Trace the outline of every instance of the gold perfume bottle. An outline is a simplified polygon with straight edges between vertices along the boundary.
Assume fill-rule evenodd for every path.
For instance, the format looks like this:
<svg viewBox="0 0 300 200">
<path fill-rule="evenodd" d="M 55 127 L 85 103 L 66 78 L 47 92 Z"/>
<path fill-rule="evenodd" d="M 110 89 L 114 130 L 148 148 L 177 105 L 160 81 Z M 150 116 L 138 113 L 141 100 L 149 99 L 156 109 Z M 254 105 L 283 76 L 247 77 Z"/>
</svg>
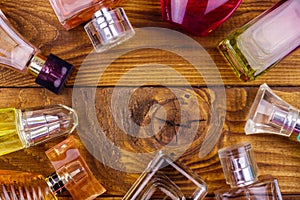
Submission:
<svg viewBox="0 0 300 200">
<path fill-rule="evenodd" d="M 56 137 L 62 136 L 71 133 L 75 129 L 78 124 L 78 118 L 76 112 L 72 109 L 64 105 L 53 105 L 55 106 L 39 107 L 24 110 L 13 108 L 6 108 L 0 109 L 0 155 L 6 154 L 44 142 Z"/>
</svg>

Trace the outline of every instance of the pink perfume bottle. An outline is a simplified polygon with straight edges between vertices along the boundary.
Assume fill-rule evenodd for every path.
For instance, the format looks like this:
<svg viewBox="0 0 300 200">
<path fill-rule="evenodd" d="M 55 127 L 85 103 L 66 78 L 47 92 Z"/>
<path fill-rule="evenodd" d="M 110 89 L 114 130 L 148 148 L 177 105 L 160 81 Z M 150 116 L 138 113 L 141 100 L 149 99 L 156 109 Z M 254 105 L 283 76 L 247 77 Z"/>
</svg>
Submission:
<svg viewBox="0 0 300 200">
<path fill-rule="evenodd" d="M 72 70 L 73 66 L 54 55 L 50 54 L 47 59 L 41 55 L 39 49 L 38 49 L 27 41 L 14 29 L 0 9 L 0 36 L 1 34 L 0 43 L 0 63 L 20 72 L 27 72 L 37 77 L 35 81 L 38 84 L 57 94 L 60 92 L 64 85 L 64 84 Z"/>
<path fill-rule="evenodd" d="M 123 8 L 119 8 L 111 9 L 117 5 L 122 1 L 120 0 L 53 0 L 49 0 L 61 24 L 68 30 L 77 26 L 89 20 L 92 20 L 84 26 L 85 29 L 94 47 L 97 52 L 101 52 L 120 44 L 125 41 L 132 37 L 135 33 L 133 28 L 130 23 Z"/>
<path fill-rule="evenodd" d="M 278 96 L 270 89 L 266 83 L 260 86 L 255 99 L 251 107 L 245 127 L 245 132 L 247 135 L 252 134 L 271 134 L 283 136 L 288 137 L 295 141 L 300 142 L 300 110 L 294 107 L 286 102 Z"/>
<path fill-rule="evenodd" d="M 214 192 L 217 200 L 225 200 L 229 199 L 234 200 L 252 200 L 256 199 L 263 200 L 282 200 L 282 196 L 280 190 L 277 179 L 269 175 L 259 176 L 257 164 L 253 156 L 252 147 L 250 143 L 242 143 L 220 149 L 218 152 L 225 177 L 226 183 L 230 185 L 230 187 L 226 187 L 218 190 Z"/>
<path fill-rule="evenodd" d="M 80 154 L 75 138 L 71 135 L 70 137 L 45 152 L 47 156 L 56 170 L 56 179 L 46 180 L 51 185 L 56 182 L 62 182 L 64 186 L 70 193 L 73 199 L 80 200 L 91 200 L 102 194 L 106 191 L 104 187 L 97 180 L 90 170 L 87 164 Z M 58 190 L 54 187 L 52 187 L 52 190 Z M 58 185 L 56 184 L 53 185 L 56 186 Z"/>
<path fill-rule="evenodd" d="M 241 0 L 225 0 L 227 1 L 219 0 L 161 0 L 161 8 L 163 20 L 169 21 L 195 35 L 205 36 L 222 24 L 226 19 L 228 19 L 241 3 Z"/>
</svg>

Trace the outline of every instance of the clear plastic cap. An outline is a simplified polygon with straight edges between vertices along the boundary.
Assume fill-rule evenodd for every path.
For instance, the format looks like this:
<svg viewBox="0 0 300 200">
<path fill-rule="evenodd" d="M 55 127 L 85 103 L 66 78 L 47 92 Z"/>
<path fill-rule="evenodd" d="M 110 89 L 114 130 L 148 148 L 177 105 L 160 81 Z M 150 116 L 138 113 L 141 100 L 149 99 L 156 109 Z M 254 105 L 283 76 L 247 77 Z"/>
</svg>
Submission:
<svg viewBox="0 0 300 200">
<path fill-rule="evenodd" d="M 257 164 L 253 156 L 252 147 L 250 143 L 249 142 L 238 144 L 220 149 L 218 153 L 219 155 L 224 174 L 227 183 L 232 187 L 240 187 L 251 184 L 256 182 L 259 174 Z"/>
<path fill-rule="evenodd" d="M 85 25 L 85 29 L 97 53 L 98 52 L 102 52 L 107 50 L 122 43 L 132 37 L 135 33 L 135 32 L 130 22 L 127 17 L 123 8 L 117 8 L 113 10 L 105 7 L 95 13 L 92 21 Z"/>
</svg>

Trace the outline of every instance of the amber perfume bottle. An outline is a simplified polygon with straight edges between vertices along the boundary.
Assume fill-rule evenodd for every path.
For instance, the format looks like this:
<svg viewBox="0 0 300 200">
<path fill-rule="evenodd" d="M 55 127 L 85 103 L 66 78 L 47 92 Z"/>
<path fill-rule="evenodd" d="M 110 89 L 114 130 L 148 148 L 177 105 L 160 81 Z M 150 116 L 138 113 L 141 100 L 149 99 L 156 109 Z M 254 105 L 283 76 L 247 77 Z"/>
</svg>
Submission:
<svg viewBox="0 0 300 200">
<path fill-rule="evenodd" d="M 225 200 L 229 199 L 234 200 L 252 200 L 256 199 L 263 200 L 282 200 L 282 196 L 280 190 L 277 179 L 269 175 L 259 176 L 258 167 L 253 155 L 251 143 L 242 143 L 220 149 L 218 152 L 223 170 L 226 181 L 226 183 L 230 185 L 230 187 L 226 187 L 218 190 L 214 192 L 217 200 Z"/>
<path fill-rule="evenodd" d="M 27 109 L 6 108 L 0 109 L 0 155 L 2 155 L 17 151 L 21 149 L 36 145 L 47 141 L 51 139 L 65 135 L 73 132 L 78 124 L 78 118 L 76 112 L 72 109 L 64 105 L 55 105 L 53 106 L 39 107 Z"/>
<path fill-rule="evenodd" d="M 71 137 L 47 151 L 47 154 L 55 168 L 56 172 L 45 178 L 42 176 L 24 172 L 5 170 L 0 170 L 0 199 L 7 200 L 58 200 L 57 195 L 61 194 L 63 191 L 68 190 L 74 199 L 79 200 L 92 200 L 105 191 L 103 187 L 92 174 L 86 163 L 81 156 L 77 148 L 75 138 Z"/>
<path fill-rule="evenodd" d="M 57 94 L 60 92 L 64 85 L 73 68 L 73 66 L 65 61 L 52 54 L 50 54 L 47 58 L 40 54 L 40 50 L 31 44 L 27 41 L 16 31 L 2 12 L 0 9 L 0 64 L 4 64 L 10 68 L 23 73 L 27 72 L 32 75 L 36 76 L 36 83 Z"/>
<path fill-rule="evenodd" d="M 264 84 L 260 86 L 255 99 L 251 107 L 245 127 L 245 133 L 250 135 L 251 134 L 263 134 L 265 133 L 279 135 L 289 137 L 293 140 L 300 142 L 300 116 L 299 114 L 300 110 L 292 106 L 286 102 L 278 96 L 269 88 L 267 84 Z"/>
<path fill-rule="evenodd" d="M 195 35 L 205 36 L 207 35 L 227 20 L 238 7 L 242 0 L 228 0 L 224 1 L 208 0 L 161 0 L 161 8 L 163 20 L 170 22 L 183 29 Z"/>
<path fill-rule="evenodd" d="M 123 8 L 119 8 L 111 9 L 119 4 L 122 0 L 76 0 L 72 1 L 68 0 L 49 0 L 61 24 L 68 30 L 73 28 L 89 20 L 92 20 L 84 26 L 85 29 L 94 47 L 97 52 L 102 52 L 122 43 L 132 37 L 135 33 L 129 21 Z"/>
<path fill-rule="evenodd" d="M 53 179 L 47 179 L 48 184 L 51 185 L 58 180 L 63 183 L 65 188 L 69 191 L 73 199 L 80 200 L 91 200 L 104 193 L 106 190 L 98 181 L 92 173 L 87 164 L 81 155 L 78 149 L 78 146 L 74 137 L 70 136 L 70 137 L 58 144 L 52 148 L 46 151 L 47 156 L 56 170 L 57 180 Z M 51 190 L 57 190 L 54 186 Z M 54 184 L 55 187 L 58 184 Z"/>
<path fill-rule="evenodd" d="M 245 81 L 253 80 L 277 63 L 292 51 L 300 45 L 300 13 L 299 15 L 300 4 L 299 0 L 281 0 L 281 1 L 242 27 L 232 33 L 219 44 L 219 49 L 231 64 L 235 71 L 238 77 Z"/>
<path fill-rule="evenodd" d="M 131 188 L 126 194 L 123 198 L 123 200 L 139 200 L 158 199 L 189 200 L 187 199 L 199 200 L 204 199 L 207 193 L 207 187 L 205 182 L 198 176 L 189 169 L 182 165 L 178 163 L 174 163 L 172 159 L 164 154 L 161 150 L 153 159 L 148 165 L 148 166 Z"/>
</svg>

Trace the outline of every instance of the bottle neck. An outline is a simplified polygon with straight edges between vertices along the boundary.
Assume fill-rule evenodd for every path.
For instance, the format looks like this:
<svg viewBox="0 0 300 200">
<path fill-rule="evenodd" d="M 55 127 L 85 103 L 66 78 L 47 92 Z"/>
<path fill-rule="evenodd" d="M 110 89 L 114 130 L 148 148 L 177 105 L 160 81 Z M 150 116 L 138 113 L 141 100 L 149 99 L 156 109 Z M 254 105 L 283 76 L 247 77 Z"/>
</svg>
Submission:
<svg viewBox="0 0 300 200">
<path fill-rule="evenodd" d="M 56 195 L 60 194 L 65 191 L 66 191 L 65 184 L 68 183 L 55 172 L 54 173 L 47 177 L 45 180 L 50 189 L 52 193 Z"/>
<path fill-rule="evenodd" d="M 33 76 L 37 77 L 42 70 L 42 69 L 44 66 L 47 58 L 42 55 L 38 53 L 36 54 L 31 58 L 28 68 L 28 73 L 32 74 Z"/>
</svg>

